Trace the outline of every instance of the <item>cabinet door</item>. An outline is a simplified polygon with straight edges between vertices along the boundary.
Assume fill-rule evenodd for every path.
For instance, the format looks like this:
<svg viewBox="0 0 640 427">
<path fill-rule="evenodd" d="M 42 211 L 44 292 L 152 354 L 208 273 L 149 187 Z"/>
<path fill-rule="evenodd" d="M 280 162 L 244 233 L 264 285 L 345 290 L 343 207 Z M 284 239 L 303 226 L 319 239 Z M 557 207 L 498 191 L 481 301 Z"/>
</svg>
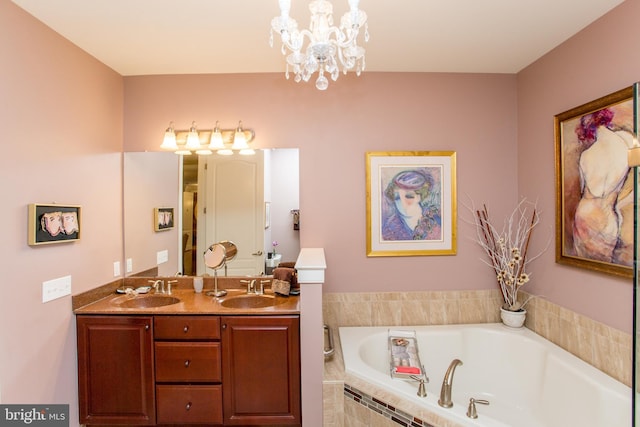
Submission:
<svg viewBox="0 0 640 427">
<path fill-rule="evenodd" d="M 224 418 L 227 425 L 301 425 L 300 370 L 299 316 L 250 316 L 246 317 L 222 317 L 223 385 Z"/>
<path fill-rule="evenodd" d="M 150 425 L 155 424 L 155 398 L 153 354 L 153 323 L 151 317 L 104 316 L 77 316 L 78 366 L 79 394 L 79 412 L 80 424 L 105 424 Z"/>
</svg>

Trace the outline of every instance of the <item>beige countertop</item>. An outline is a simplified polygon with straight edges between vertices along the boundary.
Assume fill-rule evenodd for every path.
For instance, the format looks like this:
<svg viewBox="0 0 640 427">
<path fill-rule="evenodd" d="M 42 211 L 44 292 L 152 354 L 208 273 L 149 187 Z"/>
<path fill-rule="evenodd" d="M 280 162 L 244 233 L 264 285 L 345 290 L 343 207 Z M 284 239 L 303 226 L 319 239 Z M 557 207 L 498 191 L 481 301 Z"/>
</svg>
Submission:
<svg viewBox="0 0 640 427">
<path fill-rule="evenodd" d="M 83 314 L 140 314 L 189 315 L 284 315 L 299 314 L 299 296 L 282 296 L 275 294 L 269 290 L 265 290 L 265 295 L 274 298 L 275 304 L 267 307 L 259 308 L 231 308 L 221 305 L 225 300 L 247 294 L 246 289 L 233 289 L 227 288 L 227 296 L 218 298 L 205 295 L 211 289 L 204 289 L 202 293 L 196 293 L 191 286 L 173 289 L 171 295 L 151 293 L 134 296 L 113 292 L 101 298 L 78 307 L 74 308 L 74 313 L 78 315 Z M 122 306 L 121 304 L 132 299 L 141 299 L 156 295 L 179 298 L 179 302 L 173 304 L 157 307 L 140 307 L 130 308 Z"/>
</svg>

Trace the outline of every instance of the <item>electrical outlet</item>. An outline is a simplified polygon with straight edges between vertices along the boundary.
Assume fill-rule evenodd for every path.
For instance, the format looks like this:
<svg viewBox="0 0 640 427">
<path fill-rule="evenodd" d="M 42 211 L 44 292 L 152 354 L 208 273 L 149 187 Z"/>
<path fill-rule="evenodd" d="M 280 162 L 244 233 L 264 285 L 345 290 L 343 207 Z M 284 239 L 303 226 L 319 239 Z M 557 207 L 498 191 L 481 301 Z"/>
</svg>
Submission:
<svg viewBox="0 0 640 427">
<path fill-rule="evenodd" d="M 169 257 L 168 254 L 168 250 L 164 250 L 162 251 L 158 251 L 157 254 L 157 264 L 160 264 L 168 262 Z"/>
<path fill-rule="evenodd" d="M 42 302 L 45 303 L 58 298 L 71 294 L 71 275 L 43 282 L 42 285 Z"/>
<path fill-rule="evenodd" d="M 113 263 L 113 269 L 114 277 L 119 277 L 121 273 L 120 268 L 120 263 L 121 262 L 117 261 Z"/>
<path fill-rule="evenodd" d="M 127 258 L 129 259 L 126 259 L 126 271 L 127 273 L 131 273 L 133 269 L 133 262 L 131 258 Z"/>
</svg>

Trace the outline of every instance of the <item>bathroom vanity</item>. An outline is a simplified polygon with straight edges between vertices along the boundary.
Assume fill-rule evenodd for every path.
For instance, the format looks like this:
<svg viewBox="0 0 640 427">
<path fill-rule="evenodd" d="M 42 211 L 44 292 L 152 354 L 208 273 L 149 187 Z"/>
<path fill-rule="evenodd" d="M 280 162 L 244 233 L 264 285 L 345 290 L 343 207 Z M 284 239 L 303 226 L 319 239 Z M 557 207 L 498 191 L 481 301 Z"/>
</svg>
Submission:
<svg viewBox="0 0 640 427">
<path fill-rule="evenodd" d="M 160 307 L 122 308 L 123 296 L 110 296 L 76 310 L 78 346 L 79 411 L 81 424 L 92 425 L 274 425 L 301 425 L 300 374 L 300 332 L 298 297 L 288 297 L 267 307 L 230 308 L 223 306 L 224 300 L 197 294 L 190 290 L 180 290 L 172 293 L 180 302 Z M 230 298 L 244 296 L 230 292 Z"/>
</svg>

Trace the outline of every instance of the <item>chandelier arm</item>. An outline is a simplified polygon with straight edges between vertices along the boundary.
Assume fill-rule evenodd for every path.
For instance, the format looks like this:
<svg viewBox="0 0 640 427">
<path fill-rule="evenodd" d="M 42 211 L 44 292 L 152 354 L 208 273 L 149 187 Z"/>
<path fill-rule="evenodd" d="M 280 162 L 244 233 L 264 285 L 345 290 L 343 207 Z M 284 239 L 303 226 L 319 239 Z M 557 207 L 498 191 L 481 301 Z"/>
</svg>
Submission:
<svg viewBox="0 0 640 427">
<path fill-rule="evenodd" d="M 308 29 L 304 29 L 296 31 L 295 38 L 292 33 L 288 40 L 282 40 L 282 42 L 289 50 L 294 51 L 301 51 L 305 43 L 305 35 L 310 43 L 313 41 L 312 34 Z M 295 46 L 291 41 L 294 40 L 300 40 L 300 46 Z"/>
</svg>

